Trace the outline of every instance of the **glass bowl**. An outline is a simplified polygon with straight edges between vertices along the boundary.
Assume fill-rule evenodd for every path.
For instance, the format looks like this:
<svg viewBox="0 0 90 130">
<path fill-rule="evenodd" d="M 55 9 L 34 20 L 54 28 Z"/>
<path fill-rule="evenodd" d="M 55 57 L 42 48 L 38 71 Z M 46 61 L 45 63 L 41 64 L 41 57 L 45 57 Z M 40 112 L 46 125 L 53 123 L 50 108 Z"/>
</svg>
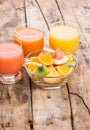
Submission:
<svg viewBox="0 0 90 130">
<path fill-rule="evenodd" d="M 73 67 L 72 71 L 70 73 L 61 75 L 53 75 L 57 72 L 54 73 L 53 69 L 58 66 L 60 65 L 51 65 L 46 67 L 51 67 L 51 72 L 53 73 L 49 76 L 50 75 L 46 75 L 42 76 L 30 71 L 30 70 L 27 64 L 33 61 L 31 60 L 41 55 L 43 51 L 41 49 L 36 51 L 35 51 L 28 54 L 25 59 L 24 65 L 28 74 L 32 80 L 37 86 L 38 87 L 44 89 L 48 89 L 48 90 L 52 89 L 56 89 L 60 88 L 65 85 L 68 81 L 73 75 L 76 69 L 77 65 L 77 61 L 76 57 L 72 54 L 67 52 L 63 52 L 64 54 L 69 56 L 75 61 L 75 65 Z M 54 53 L 54 50 L 46 48 L 45 49 L 45 50 L 49 50 L 51 54 L 53 51 Z M 50 57 L 46 57 L 47 59 Z M 68 62 L 66 62 L 67 64 L 68 66 Z M 61 65 L 62 67 L 62 62 Z M 39 67 L 41 67 L 40 65 Z M 72 68 L 72 65 L 71 66 Z"/>
</svg>

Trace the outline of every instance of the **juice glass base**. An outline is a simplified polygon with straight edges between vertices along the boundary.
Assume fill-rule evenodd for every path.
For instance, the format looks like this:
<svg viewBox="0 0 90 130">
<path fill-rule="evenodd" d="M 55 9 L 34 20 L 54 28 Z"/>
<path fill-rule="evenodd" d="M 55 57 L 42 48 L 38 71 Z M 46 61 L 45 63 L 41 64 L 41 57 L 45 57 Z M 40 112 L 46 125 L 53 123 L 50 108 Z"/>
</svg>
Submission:
<svg viewBox="0 0 90 130">
<path fill-rule="evenodd" d="M 10 75 L 6 75 L 0 74 L 0 83 L 5 84 L 13 84 L 21 80 L 22 76 L 22 73 L 19 71 L 18 73 Z"/>
</svg>

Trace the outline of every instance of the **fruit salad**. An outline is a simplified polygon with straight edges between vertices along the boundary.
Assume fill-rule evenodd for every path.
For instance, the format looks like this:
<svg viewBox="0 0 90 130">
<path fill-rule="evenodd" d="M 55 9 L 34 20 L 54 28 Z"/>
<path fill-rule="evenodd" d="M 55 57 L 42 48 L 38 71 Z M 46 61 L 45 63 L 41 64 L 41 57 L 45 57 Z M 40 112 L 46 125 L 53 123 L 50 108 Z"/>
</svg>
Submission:
<svg viewBox="0 0 90 130">
<path fill-rule="evenodd" d="M 54 84 L 64 80 L 68 77 L 70 76 L 70 75 L 74 70 L 76 66 L 76 61 L 74 57 L 70 54 L 62 51 L 58 48 L 56 50 L 52 50 L 48 48 L 44 48 L 38 56 L 34 56 L 29 58 L 31 59 L 27 59 L 25 63 L 28 70 L 30 74 L 32 74 L 36 76 L 37 77 L 42 77 L 43 82 L 51 84 L 55 83 Z M 37 78 L 34 79 L 37 80 Z"/>
</svg>

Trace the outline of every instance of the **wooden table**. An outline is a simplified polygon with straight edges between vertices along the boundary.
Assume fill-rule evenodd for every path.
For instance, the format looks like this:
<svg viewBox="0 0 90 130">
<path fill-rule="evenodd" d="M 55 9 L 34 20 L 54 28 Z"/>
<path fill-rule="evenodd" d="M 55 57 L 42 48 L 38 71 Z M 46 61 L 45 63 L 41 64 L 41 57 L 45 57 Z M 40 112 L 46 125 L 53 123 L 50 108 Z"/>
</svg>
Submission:
<svg viewBox="0 0 90 130">
<path fill-rule="evenodd" d="M 59 20 L 63 20 L 66 22 L 71 22 L 79 29 L 80 37 L 80 45 L 78 50 L 76 53 L 78 59 L 79 65 L 78 63 L 78 68 L 73 77 L 71 81 L 62 88 L 57 90 L 51 91 L 42 90 L 37 88 L 30 80 L 24 68 L 22 70 L 23 76 L 22 80 L 18 83 L 13 85 L 6 85 L 0 84 L 0 130 L 90 130 L 90 0 L 34 0 L 0 0 L 0 37 L 3 36 L 5 37 L 13 34 L 17 25 L 22 24 L 26 22 L 32 26 L 42 28 L 45 33 L 45 47 L 48 42 L 47 37 L 48 31 L 51 23 Z"/>
</svg>

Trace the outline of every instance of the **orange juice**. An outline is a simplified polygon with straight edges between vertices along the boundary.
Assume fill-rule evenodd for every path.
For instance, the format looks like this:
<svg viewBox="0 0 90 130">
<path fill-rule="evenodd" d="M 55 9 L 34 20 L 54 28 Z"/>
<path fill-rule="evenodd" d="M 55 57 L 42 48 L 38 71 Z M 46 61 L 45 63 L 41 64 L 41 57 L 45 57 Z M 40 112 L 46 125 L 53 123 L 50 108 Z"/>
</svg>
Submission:
<svg viewBox="0 0 90 130">
<path fill-rule="evenodd" d="M 44 45 L 44 37 L 42 31 L 34 28 L 19 28 L 21 29 L 17 29 L 15 34 L 14 37 L 16 39 L 21 41 L 22 43 L 22 45 L 24 53 L 25 56 L 31 52 L 39 49 L 43 49 Z"/>
<path fill-rule="evenodd" d="M 58 26 L 54 26 L 50 29 L 49 38 L 49 44 L 52 49 L 55 49 L 60 48 L 62 50 L 73 53 L 77 50 L 79 43 L 79 35 L 76 28 L 75 28 L 71 26 L 61 25 L 56 25 Z"/>
<path fill-rule="evenodd" d="M 24 58 L 22 49 L 20 45 L 13 43 L 15 42 L 11 42 L 9 43 L 0 43 L 0 74 L 3 74 L 8 75 L 18 73 L 16 72 L 20 71 L 21 68 L 23 64 Z"/>
</svg>

